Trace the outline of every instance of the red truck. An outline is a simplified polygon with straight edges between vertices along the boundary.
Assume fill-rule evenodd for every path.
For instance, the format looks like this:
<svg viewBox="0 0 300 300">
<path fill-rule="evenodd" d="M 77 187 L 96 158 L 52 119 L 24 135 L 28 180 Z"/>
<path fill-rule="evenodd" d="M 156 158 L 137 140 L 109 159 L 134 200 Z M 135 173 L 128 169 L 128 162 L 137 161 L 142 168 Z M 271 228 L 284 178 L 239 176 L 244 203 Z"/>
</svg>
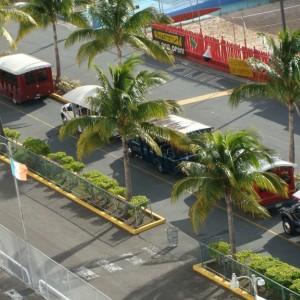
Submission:
<svg viewBox="0 0 300 300">
<path fill-rule="evenodd" d="M 275 159 L 272 164 L 266 163 L 267 162 L 262 163 L 260 167 L 261 171 L 268 171 L 276 173 L 279 176 L 287 183 L 288 193 L 288 198 L 284 198 L 268 191 L 262 190 L 257 190 L 257 191 L 261 198 L 261 204 L 269 209 L 280 208 L 294 203 L 299 200 L 294 194 L 296 191 L 295 174 L 295 170 L 296 164 L 286 161 L 279 159 Z"/>
</svg>

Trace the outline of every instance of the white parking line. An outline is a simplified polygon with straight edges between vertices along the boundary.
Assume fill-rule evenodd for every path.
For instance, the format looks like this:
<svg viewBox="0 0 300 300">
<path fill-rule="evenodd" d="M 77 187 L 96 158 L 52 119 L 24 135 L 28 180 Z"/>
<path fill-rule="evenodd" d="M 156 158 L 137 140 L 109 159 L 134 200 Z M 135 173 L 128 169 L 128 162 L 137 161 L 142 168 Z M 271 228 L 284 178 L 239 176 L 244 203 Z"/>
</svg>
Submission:
<svg viewBox="0 0 300 300">
<path fill-rule="evenodd" d="M 125 254 L 120 255 L 120 257 L 125 258 L 126 262 L 127 261 L 133 265 L 136 265 L 134 266 L 141 264 L 145 262 L 145 261 L 134 255 L 132 254 L 134 253 L 129 252 L 127 253 L 123 253 Z"/>
<path fill-rule="evenodd" d="M 89 269 L 83 266 L 82 266 L 80 267 L 79 267 L 73 270 L 74 273 L 80 277 L 83 278 L 88 281 L 94 278 L 96 278 L 100 276 L 98 275 Z"/>
<path fill-rule="evenodd" d="M 97 262 L 98 265 L 102 267 L 107 271 L 111 273 L 122 270 L 123 269 L 119 266 L 106 260 L 101 260 Z"/>
</svg>

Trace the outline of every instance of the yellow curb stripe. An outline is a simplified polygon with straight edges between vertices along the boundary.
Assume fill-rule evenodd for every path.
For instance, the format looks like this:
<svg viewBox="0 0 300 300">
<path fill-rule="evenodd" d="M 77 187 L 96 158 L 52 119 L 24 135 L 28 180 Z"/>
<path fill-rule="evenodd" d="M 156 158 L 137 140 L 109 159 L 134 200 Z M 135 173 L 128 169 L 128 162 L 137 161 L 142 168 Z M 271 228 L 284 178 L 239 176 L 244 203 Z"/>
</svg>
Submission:
<svg viewBox="0 0 300 300">
<path fill-rule="evenodd" d="M 182 100 L 177 101 L 177 103 L 181 106 L 197 102 L 201 102 L 207 100 L 216 98 L 229 95 L 232 91 L 232 89 L 228 89 L 228 90 L 216 92 L 208 94 L 190 98 Z M 69 103 L 69 101 L 68 101 L 61 96 L 57 94 L 53 93 L 53 94 L 49 95 L 53 98 L 64 103 Z"/>
<path fill-rule="evenodd" d="M 239 288 L 235 289 L 231 288 L 230 283 L 230 282 L 219 276 L 213 273 L 202 267 L 201 266 L 200 264 L 196 264 L 198 265 L 193 265 L 193 270 L 198 273 L 204 276 L 220 285 L 221 285 L 227 289 L 231 290 L 234 293 L 243 298 L 248 300 L 252 300 L 254 299 L 253 295 L 250 294 L 243 290 Z"/>
<path fill-rule="evenodd" d="M 223 91 L 217 92 L 216 92 L 209 94 L 199 96 L 182 100 L 176 102 L 181 106 L 184 105 L 189 104 L 197 102 L 201 102 L 207 100 L 216 98 L 229 95 L 232 91 L 232 89 L 231 89 Z"/>
<path fill-rule="evenodd" d="M 158 215 L 159 214 L 152 213 L 153 217 L 154 221 L 148 224 L 135 229 L 114 217 L 109 215 L 102 211 L 89 204 L 70 193 L 65 191 L 53 183 L 38 175 L 28 170 L 28 175 L 38 181 L 56 191 L 78 204 L 86 208 L 96 214 L 104 218 L 110 222 L 120 227 L 130 233 L 134 235 L 138 234 L 145 231 L 162 224 L 166 222 L 165 218 Z M 4 156 L 0 155 L 0 159 L 10 165 L 10 160 Z M 145 211 L 149 214 L 152 212 L 148 210 Z"/>
</svg>

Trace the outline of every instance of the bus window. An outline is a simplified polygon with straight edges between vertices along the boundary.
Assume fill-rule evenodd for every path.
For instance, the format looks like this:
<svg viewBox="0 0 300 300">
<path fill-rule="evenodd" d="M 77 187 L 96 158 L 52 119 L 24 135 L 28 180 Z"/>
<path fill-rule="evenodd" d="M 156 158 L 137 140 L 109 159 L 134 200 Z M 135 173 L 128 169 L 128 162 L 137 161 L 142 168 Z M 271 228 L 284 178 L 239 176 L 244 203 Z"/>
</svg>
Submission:
<svg viewBox="0 0 300 300">
<path fill-rule="evenodd" d="M 25 82 L 26 85 L 28 85 L 32 84 L 36 82 L 35 77 L 33 72 L 29 72 L 29 73 L 24 74 Z"/>
<path fill-rule="evenodd" d="M 37 76 L 37 81 L 40 82 L 47 81 L 48 77 L 47 79 L 47 73 L 45 69 L 40 69 L 42 70 L 37 70 L 36 74 Z"/>
</svg>

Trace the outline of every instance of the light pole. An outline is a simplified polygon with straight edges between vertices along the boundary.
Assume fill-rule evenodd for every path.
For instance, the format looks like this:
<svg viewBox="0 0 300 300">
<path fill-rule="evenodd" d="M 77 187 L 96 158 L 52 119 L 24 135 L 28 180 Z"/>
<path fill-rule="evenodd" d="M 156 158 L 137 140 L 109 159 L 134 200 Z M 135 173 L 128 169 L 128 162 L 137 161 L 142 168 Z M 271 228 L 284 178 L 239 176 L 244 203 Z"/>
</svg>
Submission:
<svg viewBox="0 0 300 300">
<path fill-rule="evenodd" d="M 258 295 L 257 286 L 261 286 L 265 285 L 265 280 L 261 277 L 256 277 L 255 274 L 252 274 L 251 277 L 247 276 L 241 276 L 237 277 L 235 273 L 232 273 L 232 277 L 230 283 L 231 288 L 235 289 L 239 288 L 239 279 L 243 279 L 244 278 L 249 280 L 251 284 L 252 288 L 253 286 L 255 300 L 266 300 L 266 299 Z"/>
<path fill-rule="evenodd" d="M 283 0 L 280 0 L 280 6 L 282 21 L 282 25 L 284 33 L 286 31 L 286 27 L 285 14 L 284 9 Z"/>
</svg>

